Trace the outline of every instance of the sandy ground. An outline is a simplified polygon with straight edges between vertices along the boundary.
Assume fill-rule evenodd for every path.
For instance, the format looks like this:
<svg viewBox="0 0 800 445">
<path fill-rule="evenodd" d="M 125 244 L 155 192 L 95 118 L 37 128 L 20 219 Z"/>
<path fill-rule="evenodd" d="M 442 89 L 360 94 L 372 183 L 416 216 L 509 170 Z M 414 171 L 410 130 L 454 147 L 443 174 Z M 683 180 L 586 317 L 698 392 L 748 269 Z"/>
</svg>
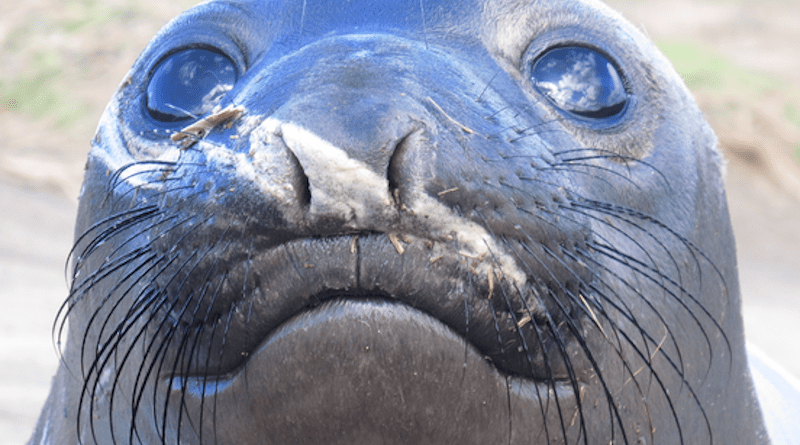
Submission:
<svg viewBox="0 0 800 445">
<path fill-rule="evenodd" d="M 0 3 L 0 139 L 0 332 L 0 445 L 24 443 L 32 428 L 57 363 L 51 336 L 52 320 L 67 292 L 64 265 L 71 243 L 82 166 L 97 119 L 105 103 L 144 44 L 163 23 L 192 1 L 147 3 L 134 0 L 90 1 L 31 0 Z M 729 160 L 728 197 L 736 233 L 747 335 L 751 341 L 796 375 L 800 376 L 800 243 L 800 166 L 795 153 L 800 147 L 800 1 L 616 0 L 610 2 L 661 44 L 691 86 L 719 135 Z M 710 69 L 687 55 L 686 48 L 701 48 L 701 61 L 712 61 Z"/>
</svg>

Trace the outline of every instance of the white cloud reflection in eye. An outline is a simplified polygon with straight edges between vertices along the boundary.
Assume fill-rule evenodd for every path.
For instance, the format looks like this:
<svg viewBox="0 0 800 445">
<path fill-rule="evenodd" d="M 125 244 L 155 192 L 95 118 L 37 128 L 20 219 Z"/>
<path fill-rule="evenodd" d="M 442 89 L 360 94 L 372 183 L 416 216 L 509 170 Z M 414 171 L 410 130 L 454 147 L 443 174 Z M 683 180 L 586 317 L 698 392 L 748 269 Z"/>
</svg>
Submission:
<svg viewBox="0 0 800 445">
<path fill-rule="evenodd" d="M 615 67 L 606 57 L 591 49 L 580 47 L 558 47 L 545 52 L 534 64 L 531 79 L 537 89 L 561 109 L 586 117 L 599 118 L 614 116 L 620 112 L 627 101 L 628 95 L 620 75 Z"/>
<path fill-rule="evenodd" d="M 199 48 L 187 48 L 168 56 L 157 65 L 148 83 L 146 91 L 146 106 L 150 116 L 158 121 L 168 123 L 196 119 L 212 110 L 234 86 L 238 78 L 238 74 L 232 60 L 215 50 Z"/>
</svg>

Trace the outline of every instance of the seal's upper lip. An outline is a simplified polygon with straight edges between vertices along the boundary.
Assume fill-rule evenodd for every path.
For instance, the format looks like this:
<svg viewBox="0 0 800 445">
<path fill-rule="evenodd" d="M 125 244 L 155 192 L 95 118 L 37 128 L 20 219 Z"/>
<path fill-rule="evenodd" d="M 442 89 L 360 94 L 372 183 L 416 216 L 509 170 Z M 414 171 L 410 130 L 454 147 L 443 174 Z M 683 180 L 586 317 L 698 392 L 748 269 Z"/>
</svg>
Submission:
<svg viewBox="0 0 800 445">
<path fill-rule="evenodd" d="M 474 346 L 504 373 L 548 381 L 568 378 L 563 358 L 561 338 L 547 326 L 541 307 L 531 295 L 523 295 L 499 275 L 493 279 L 477 274 L 475 264 L 478 259 L 464 257 L 445 244 L 406 235 L 402 244 L 384 234 L 355 234 L 324 238 L 307 238 L 288 242 L 211 273 L 201 269 L 193 270 L 188 288 L 197 289 L 203 285 L 220 289 L 202 310 L 193 311 L 195 319 L 187 321 L 186 314 L 173 316 L 190 325 L 203 325 L 196 344 L 209 346 L 196 348 L 183 375 L 224 375 L 246 365 L 248 356 L 277 329 L 293 317 L 330 300 L 381 300 L 396 301 L 439 320 Z M 225 276 L 219 283 L 200 282 L 204 276 Z M 194 276 L 200 277 L 195 284 L 190 283 Z"/>
</svg>

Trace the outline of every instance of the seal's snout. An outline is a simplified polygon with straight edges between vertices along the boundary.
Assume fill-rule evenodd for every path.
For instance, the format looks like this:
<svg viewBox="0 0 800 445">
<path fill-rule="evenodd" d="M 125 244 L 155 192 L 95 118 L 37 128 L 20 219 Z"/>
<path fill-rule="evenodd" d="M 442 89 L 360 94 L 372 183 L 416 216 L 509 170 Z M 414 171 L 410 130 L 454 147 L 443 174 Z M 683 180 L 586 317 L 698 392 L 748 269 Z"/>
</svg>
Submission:
<svg viewBox="0 0 800 445">
<path fill-rule="evenodd" d="M 541 167 L 554 163 L 551 144 L 537 131 L 548 126 L 537 113 L 504 113 L 513 103 L 525 100 L 525 92 L 506 74 L 487 75 L 499 67 L 484 49 L 464 61 L 418 40 L 378 33 L 337 35 L 316 40 L 281 57 L 257 59 L 247 70 L 234 70 L 233 58 L 189 48 L 159 65 L 160 79 L 186 80 L 178 63 L 205 67 L 209 81 L 198 96 L 178 98 L 202 111 L 209 99 L 242 112 L 196 136 L 192 143 L 168 147 L 151 170 L 140 164 L 135 172 L 118 174 L 114 193 L 125 195 L 126 178 L 150 178 L 133 196 L 157 204 L 161 222 L 143 228 L 132 239 L 141 239 L 164 264 L 145 273 L 150 290 L 166 301 L 154 311 L 172 322 L 198 331 L 186 335 L 203 346 L 173 372 L 222 375 L 246 365 L 248 355 L 283 322 L 325 300 L 375 298 L 399 301 L 434 317 L 476 346 L 503 373 L 552 382 L 582 375 L 591 367 L 579 358 L 566 358 L 585 316 L 576 297 L 592 278 L 587 266 L 579 261 L 588 237 L 584 217 L 576 213 L 558 223 L 558 203 L 567 202 L 564 174 Z M 523 140 L 497 136 L 515 125 L 533 129 Z M 170 84 L 152 84 L 147 87 L 153 97 L 172 97 Z M 144 106 L 164 108 L 161 118 L 175 105 L 152 100 Z M 410 272 L 413 286 L 397 286 Z M 367 239 L 377 239 L 381 248 L 369 249 Z M 540 186 L 523 191 L 529 181 Z M 503 88 L 517 92 L 505 98 Z M 167 357 L 182 351 L 165 350 Z"/>
</svg>

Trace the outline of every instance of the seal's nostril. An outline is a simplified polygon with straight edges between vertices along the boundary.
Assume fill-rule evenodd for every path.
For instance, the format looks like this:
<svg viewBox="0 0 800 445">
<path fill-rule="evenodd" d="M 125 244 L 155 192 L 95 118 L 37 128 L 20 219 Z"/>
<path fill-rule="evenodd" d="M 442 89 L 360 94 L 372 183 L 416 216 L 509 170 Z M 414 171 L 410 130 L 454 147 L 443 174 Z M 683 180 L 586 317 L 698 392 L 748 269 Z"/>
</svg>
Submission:
<svg viewBox="0 0 800 445">
<path fill-rule="evenodd" d="M 401 189 L 407 184 L 403 184 L 404 179 L 401 171 L 404 157 L 408 148 L 409 133 L 398 141 L 387 165 L 387 172 L 386 172 L 388 183 L 390 196 L 398 207 L 401 205 Z M 407 177 L 404 181 L 408 181 Z"/>
<path fill-rule="evenodd" d="M 309 179 L 302 165 L 294 153 L 289 150 L 288 155 L 294 167 L 295 175 L 292 179 L 292 184 L 295 191 L 299 206 L 306 208 L 310 206 L 312 197 L 309 183 Z"/>
<path fill-rule="evenodd" d="M 413 128 L 397 141 L 387 164 L 386 172 L 388 183 L 389 193 L 397 207 L 402 209 L 404 204 L 408 205 L 410 196 L 414 194 L 417 188 L 424 187 L 427 179 L 420 169 L 426 163 L 420 158 L 425 156 L 424 141 L 424 128 Z"/>
</svg>

